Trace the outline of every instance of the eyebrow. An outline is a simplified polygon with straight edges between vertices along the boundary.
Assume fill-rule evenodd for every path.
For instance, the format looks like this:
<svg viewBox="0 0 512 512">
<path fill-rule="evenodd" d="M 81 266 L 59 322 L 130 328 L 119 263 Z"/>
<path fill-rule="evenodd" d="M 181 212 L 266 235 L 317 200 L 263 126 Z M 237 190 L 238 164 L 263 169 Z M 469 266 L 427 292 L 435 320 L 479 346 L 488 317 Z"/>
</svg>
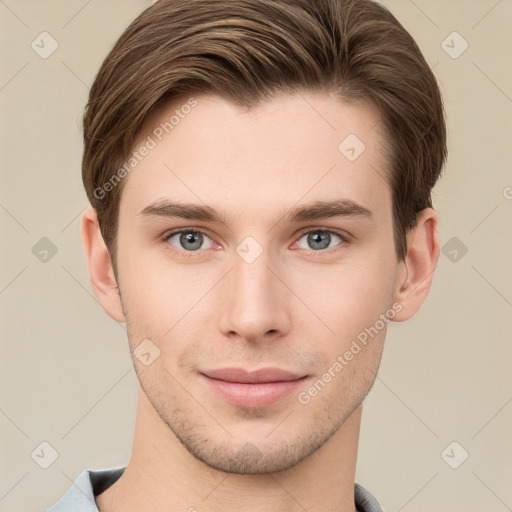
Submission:
<svg viewBox="0 0 512 512">
<path fill-rule="evenodd" d="M 286 222 L 293 223 L 325 219 L 335 217 L 356 217 L 360 216 L 370 218 L 374 215 L 369 209 L 361 204 L 349 199 L 341 199 L 333 201 L 317 201 L 305 204 L 291 209 L 283 215 Z M 150 217 L 181 218 L 191 220 L 210 222 L 225 223 L 220 213 L 209 206 L 191 203 L 179 203 L 170 201 L 165 199 L 161 199 L 154 202 L 143 209 L 139 214 L 143 217 Z"/>
</svg>

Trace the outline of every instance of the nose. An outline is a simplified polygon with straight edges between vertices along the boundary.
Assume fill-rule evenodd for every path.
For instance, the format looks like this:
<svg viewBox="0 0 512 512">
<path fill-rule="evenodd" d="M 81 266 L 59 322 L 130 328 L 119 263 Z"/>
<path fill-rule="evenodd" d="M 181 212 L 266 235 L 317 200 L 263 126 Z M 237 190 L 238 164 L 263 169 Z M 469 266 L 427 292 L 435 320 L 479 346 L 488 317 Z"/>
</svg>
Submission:
<svg viewBox="0 0 512 512">
<path fill-rule="evenodd" d="M 291 293 L 283 282 L 287 282 L 283 270 L 276 261 L 271 259 L 268 252 L 264 250 L 255 261 L 249 262 L 237 254 L 233 254 L 233 267 L 223 281 L 220 298 L 222 310 L 220 320 L 220 327 L 222 334 L 233 339 L 238 338 L 252 343 L 277 338 L 288 333 L 290 326 L 290 308 L 292 304 Z"/>
</svg>

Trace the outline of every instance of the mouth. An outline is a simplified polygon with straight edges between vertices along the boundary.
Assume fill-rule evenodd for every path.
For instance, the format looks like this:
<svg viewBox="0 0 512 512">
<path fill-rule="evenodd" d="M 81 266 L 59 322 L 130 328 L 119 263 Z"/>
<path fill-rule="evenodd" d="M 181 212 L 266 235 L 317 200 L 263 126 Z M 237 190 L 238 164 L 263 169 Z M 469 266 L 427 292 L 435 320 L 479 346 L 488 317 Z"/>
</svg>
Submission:
<svg viewBox="0 0 512 512">
<path fill-rule="evenodd" d="M 286 397 L 298 387 L 309 376 L 276 368 L 263 368 L 252 371 L 236 368 L 223 368 L 225 369 L 208 370 L 200 373 L 201 378 L 205 381 L 209 388 L 222 398 L 233 405 L 253 409 L 260 409 L 274 404 Z"/>
</svg>

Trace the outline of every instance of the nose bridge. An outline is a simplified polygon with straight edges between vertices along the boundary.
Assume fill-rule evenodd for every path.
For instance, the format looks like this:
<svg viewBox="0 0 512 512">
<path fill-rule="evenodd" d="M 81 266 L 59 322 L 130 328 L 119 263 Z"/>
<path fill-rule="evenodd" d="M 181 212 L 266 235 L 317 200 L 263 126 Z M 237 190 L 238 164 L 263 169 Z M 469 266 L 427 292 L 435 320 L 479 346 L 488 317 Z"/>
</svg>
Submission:
<svg viewBox="0 0 512 512">
<path fill-rule="evenodd" d="M 270 269 L 274 270 L 271 256 L 269 251 L 249 240 L 240 244 L 237 248 L 237 253 L 233 255 L 233 268 L 223 290 L 224 295 L 221 327 L 225 335 L 236 333 L 247 340 L 256 340 L 263 336 L 270 331 L 275 334 L 285 332 L 288 327 L 288 312 L 286 308 L 289 303 L 285 296 L 285 287 Z"/>
</svg>

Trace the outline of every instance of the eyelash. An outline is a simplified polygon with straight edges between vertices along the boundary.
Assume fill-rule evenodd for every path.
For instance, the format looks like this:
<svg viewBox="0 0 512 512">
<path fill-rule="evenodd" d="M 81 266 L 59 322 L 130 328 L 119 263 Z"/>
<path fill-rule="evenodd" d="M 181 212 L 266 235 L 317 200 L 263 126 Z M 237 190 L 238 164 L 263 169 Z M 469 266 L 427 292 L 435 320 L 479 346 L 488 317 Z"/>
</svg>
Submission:
<svg viewBox="0 0 512 512">
<path fill-rule="evenodd" d="M 334 247 L 327 249 L 317 250 L 319 251 L 310 250 L 310 252 L 317 253 L 331 253 L 336 251 L 350 243 L 349 237 L 342 232 L 333 229 L 321 228 L 307 228 L 298 234 L 296 241 L 300 240 L 305 235 L 311 233 L 329 233 L 334 234 L 340 238 L 341 242 Z M 198 233 L 210 238 L 211 238 L 208 234 L 200 229 L 192 228 L 187 228 L 185 229 L 181 228 L 165 234 L 162 238 L 162 242 L 168 242 L 174 235 L 182 233 Z M 204 250 L 190 251 L 180 250 L 169 244 L 167 244 L 172 252 L 186 258 L 192 258 L 198 253 L 202 252 Z"/>
</svg>

